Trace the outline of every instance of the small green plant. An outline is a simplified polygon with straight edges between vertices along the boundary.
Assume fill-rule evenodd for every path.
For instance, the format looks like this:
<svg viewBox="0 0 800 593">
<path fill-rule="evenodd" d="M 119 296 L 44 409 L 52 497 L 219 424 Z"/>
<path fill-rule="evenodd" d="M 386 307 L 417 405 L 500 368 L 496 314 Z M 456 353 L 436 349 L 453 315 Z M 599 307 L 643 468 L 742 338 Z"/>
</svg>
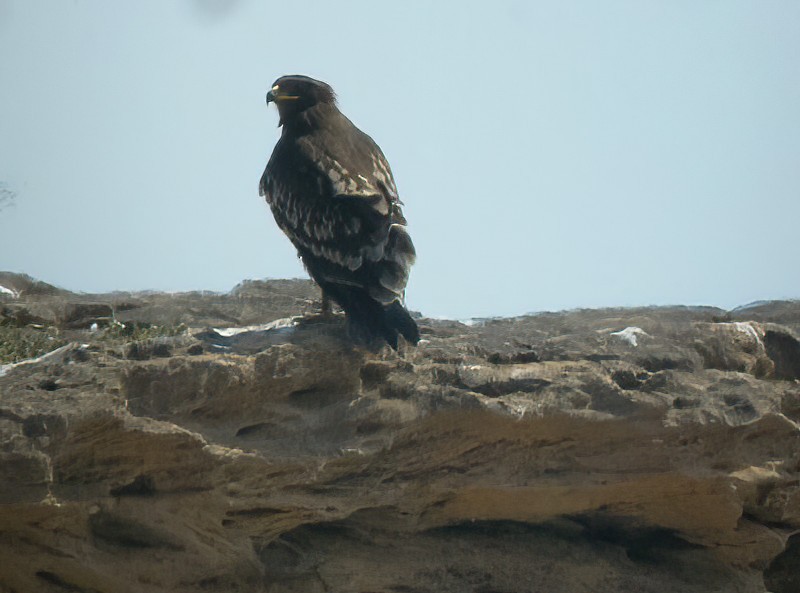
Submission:
<svg viewBox="0 0 800 593">
<path fill-rule="evenodd" d="M 14 363 L 31 358 L 35 358 L 66 344 L 55 328 L 46 328 L 41 330 L 27 327 L 22 328 L 7 326 L 0 326 L 0 364 Z"/>
<path fill-rule="evenodd" d="M 104 331 L 101 337 L 105 340 L 114 341 L 120 340 L 126 342 L 132 342 L 145 340 L 162 337 L 171 337 L 179 335 L 185 332 L 187 328 L 184 324 L 170 325 L 154 325 L 143 322 L 133 322 L 121 323 L 117 321 L 113 321 Z"/>
</svg>

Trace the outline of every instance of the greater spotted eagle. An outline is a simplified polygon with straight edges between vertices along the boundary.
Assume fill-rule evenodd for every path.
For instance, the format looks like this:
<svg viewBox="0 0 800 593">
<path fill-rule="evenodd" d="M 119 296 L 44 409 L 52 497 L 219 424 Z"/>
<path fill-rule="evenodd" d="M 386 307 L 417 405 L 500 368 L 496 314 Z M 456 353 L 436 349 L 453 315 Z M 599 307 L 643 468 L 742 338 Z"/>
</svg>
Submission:
<svg viewBox="0 0 800 593">
<path fill-rule="evenodd" d="M 418 327 L 404 306 L 404 294 L 411 266 L 417 255 L 407 229 L 395 183 L 388 162 L 378 145 L 339 111 L 333 89 L 325 83 L 300 74 L 277 78 L 265 99 L 277 105 L 282 132 L 260 181 L 260 194 L 265 197 L 279 226 L 295 246 L 309 274 L 321 288 L 323 299 L 323 314 L 329 313 L 332 299 L 345 311 L 350 335 L 359 342 L 370 345 L 383 340 L 397 350 L 399 334 L 414 345 L 419 341 Z"/>
</svg>

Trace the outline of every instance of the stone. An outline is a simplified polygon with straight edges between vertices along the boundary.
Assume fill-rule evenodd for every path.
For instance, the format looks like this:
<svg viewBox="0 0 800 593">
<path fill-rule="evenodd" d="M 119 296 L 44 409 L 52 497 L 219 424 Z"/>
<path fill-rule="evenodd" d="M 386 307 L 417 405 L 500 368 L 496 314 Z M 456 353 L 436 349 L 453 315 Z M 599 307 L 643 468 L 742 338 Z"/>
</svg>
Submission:
<svg viewBox="0 0 800 593">
<path fill-rule="evenodd" d="M 169 592 L 433 591 L 586 592 L 599 591 L 789 593 L 797 590 L 800 517 L 800 398 L 796 325 L 800 303 L 760 304 L 753 312 L 684 307 L 569 311 L 470 323 L 420 318 L 423 339 L 418 347 L 367 353 L 349 343 L 341 316 L 327 323 L 296 324 L 290 317 L 313 309 L 319 297 L 308 282 L 252 280 L 227 293 L 91 295 L 83 301 L 106 305 L 144 332 L 121 332 L 112 325 L 91 331 L 78 324 L 58 330 L 68 345 L 37 360 L 0 366 L 0 591 Z M 13 306 L 56 310 L 73 296 L 57 293 L 15 298 Z"/>
</svg>

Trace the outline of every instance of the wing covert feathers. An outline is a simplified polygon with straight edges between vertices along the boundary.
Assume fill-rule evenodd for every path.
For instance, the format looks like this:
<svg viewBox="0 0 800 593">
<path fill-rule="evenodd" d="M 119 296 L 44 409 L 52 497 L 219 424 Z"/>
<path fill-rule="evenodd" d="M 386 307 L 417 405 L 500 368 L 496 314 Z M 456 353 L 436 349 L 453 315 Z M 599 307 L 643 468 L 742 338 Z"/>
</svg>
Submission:
<svg viewBox="0 0 800 593">
<path fill-rule="evenodd" d="M 358 341 L 368 344 L 381 339 L 396 349 L 399 335 L 415 345 L 419 340 L 418 327 L 403 305 L 404 292 L 416 254 L 406 223 L 391 170 L 381 150 L 370 137 L 359 130 L 333 106 L 326 105 L 315 113 L 316 106 L 303 112 L 302 129 L 287 120 L 259 184 L 259 192 L 269 204 L 277 224 L 294 244 L 309 273 L 325 293 L 340 305 L 346 313 L 351 334 Z"/>
</svg>

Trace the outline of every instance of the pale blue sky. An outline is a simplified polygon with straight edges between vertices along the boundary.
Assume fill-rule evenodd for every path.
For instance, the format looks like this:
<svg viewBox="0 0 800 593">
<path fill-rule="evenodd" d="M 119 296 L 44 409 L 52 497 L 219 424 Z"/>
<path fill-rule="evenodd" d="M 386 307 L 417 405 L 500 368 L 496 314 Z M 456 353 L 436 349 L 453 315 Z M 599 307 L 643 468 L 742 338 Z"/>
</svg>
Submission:
<svg viewBox="0 0 800 593">
<path fill-rule="evenodd" d="M 154 289 L 228 289 L 244 278 L 305 276 L 300 263 L 257 192 L 257 182 L 278 135 L 276 112 L 263 101 L 270 83 L 281 74 L 302 73 L 326 80 L 337 90 L 343 112 L 380 144 L 392 165 L 419 255 L 408 289 L 408 306 L 434 316 L 469 317 L 612 305 L 703 304 L 731 307 L 759 299 L 800 298 L 800 1 L 722 0 L 490 2 L 282 2 L 203 0 L 115 2 L 104 0 L 0 0 L 0 181 L 17 194 L 15 206 L 0 211 L 0 268 L 23 272 L 73 290 Z"/>
</svg>

